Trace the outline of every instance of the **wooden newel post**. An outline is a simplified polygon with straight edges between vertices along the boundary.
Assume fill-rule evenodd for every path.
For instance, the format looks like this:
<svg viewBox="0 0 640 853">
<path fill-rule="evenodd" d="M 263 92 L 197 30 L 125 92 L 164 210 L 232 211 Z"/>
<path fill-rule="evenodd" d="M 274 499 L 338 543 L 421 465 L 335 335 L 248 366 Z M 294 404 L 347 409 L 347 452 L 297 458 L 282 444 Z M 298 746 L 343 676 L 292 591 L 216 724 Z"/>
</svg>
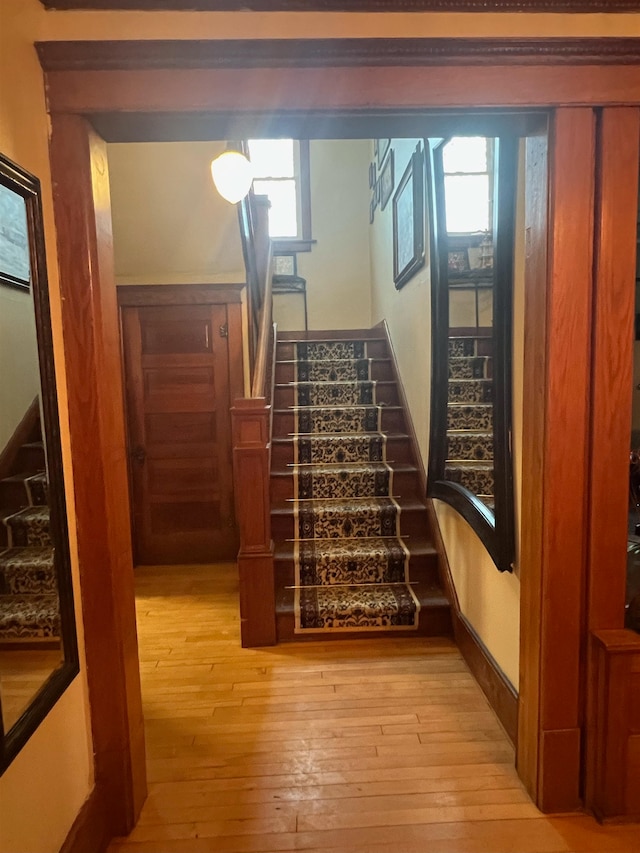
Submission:
<svg viewBox="0 0 640 853">
<path fill-rule="evenodd" d="M 240 532 L 240 549 L 238 557 L 240 589 L 241 642 L 243 647 L 275 645 L 276 637 L 273 545 L 271 537 L 269 480 L 270 474 L 270 407 L 264 398 L 238 398 L 231 411 L 233 430 L 233 457 L 235 488 L 236 514 Z"/>
</svg>

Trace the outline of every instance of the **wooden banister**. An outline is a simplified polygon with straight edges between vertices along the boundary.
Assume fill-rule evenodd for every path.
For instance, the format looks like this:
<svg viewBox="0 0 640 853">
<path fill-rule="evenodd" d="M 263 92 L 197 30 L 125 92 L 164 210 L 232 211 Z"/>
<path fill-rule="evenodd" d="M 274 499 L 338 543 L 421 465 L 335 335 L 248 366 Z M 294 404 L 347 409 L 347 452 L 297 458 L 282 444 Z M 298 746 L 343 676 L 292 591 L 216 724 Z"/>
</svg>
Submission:
<svg viewBox="0 0 640 853">
<path fill-rule="evenodd" d="M 275 345 L 272 315 L 272 247 L 268 231 L 268 199 L 264 196 L 256 196 L 251 192 L 240 205 L 239 218 L 247 278 L 247 293 L 251 379 L 250 396 L 236 400 L 231 412 L 232 416 L 234 483 L 236 514 L 240 536 L 240 548 L 238 556 L 240 595 L 241 639 L 243 647 L 273 645 L 276 641 L 273 541 L 271 537 L 270 492 L 271 436 Z"/>
</svg>

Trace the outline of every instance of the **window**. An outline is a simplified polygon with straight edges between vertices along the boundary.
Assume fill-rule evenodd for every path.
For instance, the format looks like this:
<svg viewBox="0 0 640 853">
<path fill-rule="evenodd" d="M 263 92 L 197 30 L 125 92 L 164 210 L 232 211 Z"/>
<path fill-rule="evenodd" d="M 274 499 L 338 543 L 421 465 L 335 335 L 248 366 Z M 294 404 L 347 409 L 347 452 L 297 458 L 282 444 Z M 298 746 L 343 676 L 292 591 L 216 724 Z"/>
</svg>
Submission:
<svg viewBox="0 0 640 853">
<path fill-rule="evenodd" d="M 290 139 L 254 140 L 248 140 L 249 155 L 254 168 L 253 192 L 268 196 L 271 203 L 269 214 L 269 231 L 277 250 L 310 251 L 311 245 L 309 159 L 309 142 Z"/>
<path fill-rule="evenodd" d="M 490 230 L 490 182 L 489 177 L 492 140 L 484 137 L 454 137 L 444 146 L 443 155 L 447 232 L 457 234 L 477 233 Z"/>
</svg>

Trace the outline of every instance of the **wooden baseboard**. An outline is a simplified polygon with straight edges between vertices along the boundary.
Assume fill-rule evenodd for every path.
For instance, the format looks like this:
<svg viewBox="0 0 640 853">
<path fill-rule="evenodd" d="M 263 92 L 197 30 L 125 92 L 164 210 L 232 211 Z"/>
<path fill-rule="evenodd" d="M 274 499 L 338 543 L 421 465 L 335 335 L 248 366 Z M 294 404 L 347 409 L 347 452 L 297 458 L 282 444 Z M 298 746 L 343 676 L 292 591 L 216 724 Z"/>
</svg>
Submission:
<svg viewBox="0 0 640 853">
<path fill-rule="evenodd" d="M 60 853 L 105 853 L 111 839 L 106 801 L 102 786 L 96 785 L 80 810 L 70 830 L 64 843 L 60 849 Z"/>
<path fill-rule="evenodd" d="M 517 742 L 518 718 L 518 695 L 476 632 L 461 611 L 439 525 L 433 503 L 430 499 L 428 505 L 431 528 L 438 557 L 441 580 L 451 604 L 451 610 L 455 640 L 467 665 L 480 686 L 514 746 Z"/>
</svg>

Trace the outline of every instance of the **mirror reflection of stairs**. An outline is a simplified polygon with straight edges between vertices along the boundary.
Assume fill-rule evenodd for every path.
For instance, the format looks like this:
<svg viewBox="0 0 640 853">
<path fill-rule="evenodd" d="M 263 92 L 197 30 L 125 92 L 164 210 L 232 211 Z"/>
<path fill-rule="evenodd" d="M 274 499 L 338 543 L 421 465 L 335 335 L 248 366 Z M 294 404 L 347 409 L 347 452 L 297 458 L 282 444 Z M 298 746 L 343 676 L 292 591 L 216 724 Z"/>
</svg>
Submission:
<svg viewBox="0 0 640 853">
<path fill-rule="evenodd" d="M 493 446 L 492 412 L 493 407 L 492 358 L 492 341 L 489 330 L 479 329 L 476 335 L 456 335 L 454 329 L 449 339 L 449 361 L 447 443 L 445 478 L 466 488 L 478 497 L 490 508 L 494 507 Z"/>
<path fill-rule="evenodd" d="M 304 635 L 396 634 L 409 631 L 433 635 L 450 634 L 450 609 L 439 583 L 436 553 L 429 534 L 428 518 L 386 341 L 374 331 L 347 333 L 311 332 L 301 341 L 292 333 L 279 336 L 277 350 L 271 485 L 273 534 L 275 543 L 278 640 Z"/>
<path fill-rule="evenodd" d="M 20 448 L 12 466 L 16 472 L 0 481 L 0 610 L 0 643 L 26 643 L 58 640 L 60 634 L 60 621 L 53 548 L 49 528 L 48 486 L 45 470 L 45 453 L 38 425 L 36 434 Z"/>
</svg>

